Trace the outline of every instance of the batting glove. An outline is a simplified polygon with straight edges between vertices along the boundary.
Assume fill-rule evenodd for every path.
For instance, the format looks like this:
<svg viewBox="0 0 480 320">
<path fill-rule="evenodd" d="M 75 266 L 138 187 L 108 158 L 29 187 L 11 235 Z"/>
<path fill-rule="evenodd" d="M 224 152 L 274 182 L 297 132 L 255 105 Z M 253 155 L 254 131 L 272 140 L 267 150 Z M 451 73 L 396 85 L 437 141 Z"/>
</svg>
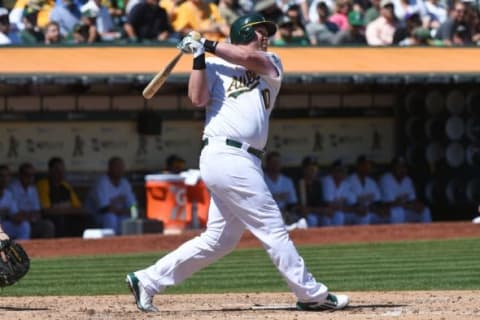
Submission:
<svg viewBox="0 0 480 320">
<path fill-rule="evenodd" d="M 181 50 L 183 52 L 188 54 L 193 53 L 195 58 L 196 57 L 201 54 L 204 53 L 203 45 L 204 44 L 200 42 L 201 38 L 201 34 L 195 31 L 191 31 L 177 44 L 177 48 Z"/>
</svg>

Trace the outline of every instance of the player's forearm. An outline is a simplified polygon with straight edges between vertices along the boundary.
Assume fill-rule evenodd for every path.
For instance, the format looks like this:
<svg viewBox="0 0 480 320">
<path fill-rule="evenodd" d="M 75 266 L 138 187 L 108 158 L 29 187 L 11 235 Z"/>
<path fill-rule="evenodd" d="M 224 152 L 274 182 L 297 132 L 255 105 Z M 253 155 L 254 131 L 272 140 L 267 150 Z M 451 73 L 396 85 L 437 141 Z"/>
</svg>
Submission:
<svg viewBox="0 0 480 320">
<path fill-rule="evenodd" d="M 275 76 L 277 73 L 277 71 L 272 63 L 264 53 L 260 51 L 252 50 L 239 46 L 233 45 L 229 43 L 224 42 L 220 42 L 217 46 L 214 54 L 219 57 L 231 63 L 236 64 L 243 66 L 249 70 L 259 74 Z"/>
<path fill-rule="evenodd" d="M 209 101 L 210 97 L 208 89 L 207 77 L 205 69 L 199 70 L 193 69 L 190 75 L 188 86 L 188 95 L 192 103 L 196 107 L 205 107 Z"/>
</svg>

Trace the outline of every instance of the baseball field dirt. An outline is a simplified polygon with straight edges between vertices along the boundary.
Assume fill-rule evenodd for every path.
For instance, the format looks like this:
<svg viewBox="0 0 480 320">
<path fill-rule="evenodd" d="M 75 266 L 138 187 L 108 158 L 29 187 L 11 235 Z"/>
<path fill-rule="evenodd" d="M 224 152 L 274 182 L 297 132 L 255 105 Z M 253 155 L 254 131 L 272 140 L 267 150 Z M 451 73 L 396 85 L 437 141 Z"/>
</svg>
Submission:
<svg viewBox="0 0 480 320">
<path fill-rule="evenodd" d="M 130 295 L 103 296 L 33 297 L 2 297 L 0 301 L 0 319 L 39 320 L 50 319 L 117 319 L 121 320 L 141 319 L 303 319 L 362 320 L 366 319 L 445 320 L 461 320 L 480 319 L 480 290 L 474 291 L 413 291 L 385 292 L 347 292 L 351 298 L 351 304 L 346 310 L 334 312 L 304 312 L 296 311 L 293 304 L 295 300 L 291 293 L 252 293 L 159 295 L 154 299 L 161 312 L 156 314 L 144 314 L 137 311 Z M 480 226 L 467 222 L 453 222 L 451 223 L 435 223 L 428 225 L 411 224 L 392 226 L 366 226 L 296 230 L 290 234 L 297 245 L 413 240 L 470 238 L 480 238 Z M 199 232 L 190 232 L 176 236 L 149 235 L 117 237 L 99 240 L 66 239 L 44 240 L 34 240 L 22 242 L 32 257 L 74 256 L 111 253 L 130 253 L 144 251 L 168 250 L 174 248 Z M 258 241 L 246 233 L 238 247 L 260 247 Z"/>
</svg>

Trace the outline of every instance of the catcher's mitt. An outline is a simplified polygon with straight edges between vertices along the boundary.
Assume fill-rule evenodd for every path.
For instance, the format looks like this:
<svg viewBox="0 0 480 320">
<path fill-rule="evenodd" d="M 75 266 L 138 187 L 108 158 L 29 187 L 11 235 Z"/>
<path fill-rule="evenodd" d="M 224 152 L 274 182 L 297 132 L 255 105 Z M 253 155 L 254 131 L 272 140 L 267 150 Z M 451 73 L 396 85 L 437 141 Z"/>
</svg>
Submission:
<svg viewBox="0 0 480 320">
<path fill-rule="evenodd" d="M 12 240 L 8 239 L 9 240 L 0 240 L 0 251 L 3 251 L 6 257 L 7 261 L 5 261 L 0 257 L 0 287 L 4 287 L 9 286 L 15 283 L 20 279 L 28 272 L 30 265 L 30 260 L 27 254 L 21 245 Z"/>
</svg>

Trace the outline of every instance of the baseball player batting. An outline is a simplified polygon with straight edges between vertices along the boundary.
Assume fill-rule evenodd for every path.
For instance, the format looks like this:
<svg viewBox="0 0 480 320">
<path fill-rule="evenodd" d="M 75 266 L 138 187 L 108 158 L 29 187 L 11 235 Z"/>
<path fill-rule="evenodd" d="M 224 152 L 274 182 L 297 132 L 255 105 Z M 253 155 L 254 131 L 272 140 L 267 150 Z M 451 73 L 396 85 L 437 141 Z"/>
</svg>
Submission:
<svg viewBox="0 0 480 320">
<path fill-rule="evenodd" d="M 281 85 L 283 70 L 279 57 L 273 53 L 267 52 L 269 37 L 276 32 L 277 26 L 257 13 L 239 17 L 232 25 L 230 33 L 231 43 L 218 43 L 202 38 L 196 41 L 190 33 L 177 45 L 183 52 L 193 54 L 193 66 L 188 85 L 188 95 L 195 107 L 206 107 L 206 121 L 203 136 L 203 147 L 200 157 L 200 173 L 211 194 L 211 199 L 206 231 L 165 256 L 148 268 L 127 274 L 126 281 L 134 296 L 138 309 L 147 312 L 159 311 L 153 304 L 154 295 L 163 292 L 166 287 L 179 284 L 194 273 L 207 266 L 233 250 L 246 228 L 261 241 L 273 262 L 297 298 L 297 308 L 301 310 L 342 310 L 348 303 L 348 296 L 331 294 L 325 285 L 316 281 L 308 271 L 302 258 L 298 253 L 286 229 L 279 209 L 264 180 L 261 164 L 267 139 L 269 118 Z M 216 56 L 205 60 L 205 51 Z"/>
</svg>

